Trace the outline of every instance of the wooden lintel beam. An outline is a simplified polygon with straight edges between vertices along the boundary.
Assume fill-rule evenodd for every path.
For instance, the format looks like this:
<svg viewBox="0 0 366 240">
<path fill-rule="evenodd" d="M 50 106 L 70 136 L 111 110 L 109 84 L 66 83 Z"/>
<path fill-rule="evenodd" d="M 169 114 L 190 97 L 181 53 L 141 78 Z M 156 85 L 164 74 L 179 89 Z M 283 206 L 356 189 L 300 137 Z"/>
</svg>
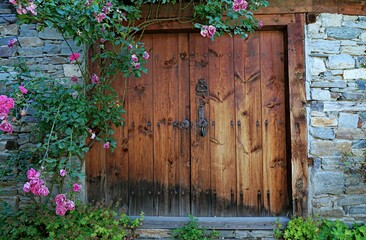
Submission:
<svg viewBox="0 0 366 240">
<path fill-rule="evenodd" d="M 270 5 L 266 8 L 262 8 L 255 12 L 255 14 L 275 14 L 298 13 L 336 13 L 352 15 L 366 15 L 366 0 L 269 0 Z"/>
</svg>

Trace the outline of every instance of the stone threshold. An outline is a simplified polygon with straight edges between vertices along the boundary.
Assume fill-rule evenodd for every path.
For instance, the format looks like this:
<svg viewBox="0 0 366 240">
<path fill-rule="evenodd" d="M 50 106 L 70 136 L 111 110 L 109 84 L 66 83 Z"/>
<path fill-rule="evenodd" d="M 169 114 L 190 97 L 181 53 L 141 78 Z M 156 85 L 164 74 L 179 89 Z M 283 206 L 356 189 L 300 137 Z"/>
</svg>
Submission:
<svg viewBox="0 0 366 240">
<path fill-rule="evenodd" d="M 216 230 L 220 232 L 220 239 L 273 239 L 273 230 L 277 228 L 275 221 L 282 225 L 282 228 L 286 226 L 290 218 L 282 217 L 197 217 L 199 226 L 207 229 L 208 230 Z M 141 227 L 135 232 L 139 235 L 139 239 L 161 239 L 166 240 L 171 239 L 171 230 L 181 227 L 189 221 L 189 217 L 161 217 L 145 216 Z"/>
</svg>

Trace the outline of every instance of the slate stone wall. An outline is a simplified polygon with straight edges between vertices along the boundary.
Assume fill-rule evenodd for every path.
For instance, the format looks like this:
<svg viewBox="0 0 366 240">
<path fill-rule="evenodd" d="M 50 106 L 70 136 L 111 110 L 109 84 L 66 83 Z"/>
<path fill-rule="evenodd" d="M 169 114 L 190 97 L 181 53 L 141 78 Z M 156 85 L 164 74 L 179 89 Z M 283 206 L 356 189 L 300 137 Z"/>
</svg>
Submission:
<svg viewBox="0 0 366 240">
<path fill-rule="evenodd" d="M 72 48 L 74 52 L 79 52 L 83 56 L 81 48 L 76 46 L 72 41 L 65 42 L 63 37 L 53 29 L 47 28 L 42 31 L 37 30 L 38 28 L 37 24 L 22 25 L 18 25 L 14 10 L 7 0 L 0 0 L 0 66 L 14 66 L 21 58 L 25 61 L 31 69 L 37 69 L 44 73 L 60 79 L 69 80 L 71 76 L 75 75 L 80 77 L 80 72 L 75 68 L 74 64 L 70 64 L 69 57 L 71 51 L 68 45 L 69 44 Z M 21 204 L 23 200 L 22 195 L 22 186 L 16 185 L 15 177 L 19 174 L 26 174 L 18 171 L 18 166 L 12 165 L 9 156 L 14 153 L 17 153 L 35 146 L 30 132 L 36 123 L 36 119 L 32 115 L 32 111 L 28 110 L 28 115 L 22 118 L 22 124 L 14 127 L 14 134 L 10 135 L 6 134 L 0 134 L 0 198 L 12 204 Z M 6 94 L 9 90 L 4 86 L 13 79 L 7 78 L 8 74 L 0 70 L 0 94 Z M 7 46 L 9 39 L 18 39 L 16 44 L 12 49 Z M 6 174 L 1 173 L 6 170 Z M 10 73 L 15 74 L 14 70 Z M 13 174 L 10 174 L 12 170 Z"/>
<path fill-rule="evenodd" d="M 341 218 L 347 221 L 366 221 L 366 185 L 362 176 L 357 170 L 365 160 L 363 153 L 366 147 L 366 70 L 361 66 L 366 63 L 366 16 L 349 16 L 338 14 L 320 14 L 315 22 L 306 26 L 306 41 L 307 95 L 309 106 L 308 116 L 309 124 L 309 155 L 314 158 L 314 164 L 310 172 L 310 205 L 311 213 L 324 217 Z"/>
<path fill-rule="evenodd" d="M 306 26 L 306 42 L 307 92 L 308 106 L 309 156 L 314 157 L 314 165 L 310 170 L 309 204 L 310 213 L 331 218 L 341 218 L 347 221 L 366 221 L 366 186 L 361 175 L 354 172 L 362 161 L 366 161 L 363 152 L 366 147 L 366 70 L 360 67 L 366 63 L 366 16 L 348 16 L 337 14 L 320 14 L 315 22 Z M 46 29 L 41 32 L 37 30 L 37 24 L 17 26 L 16 17 L 7 0 L 0 0 L 0 66 L 10 66 L 17 62 L 17 58 L 21 57 L 33 68 L 60 78 L 68 79 L 74 75 L 80 76 L 76 69 L 69 62 L 68 57 L 71 51 L 61 35 L 52 29 Z M 30 130 L 34 124 L 34 120 L 30 115 L 22 126 L 15 128 L 14 135 L 0 135 L 0 169 L 9 169 L 8 156 L 15 151 L 28 148 L 33 146 Z M 5 176 L 0 181 L 0 197 L 14 204 L 21 202 L 21 186 L 16 186 L 13 177 Z M 5 84 L 5 73 L 0 71 L 0 94 L 6 93 Z M 19 41 L 16 46 L 9 49 L 6 45 L 11 38 L 15 38 Z M 74 50 L 79 52 L 82 50 L 69 41 Z M 16 165 L 13 170 L 16 174 Z"/>
</svg>

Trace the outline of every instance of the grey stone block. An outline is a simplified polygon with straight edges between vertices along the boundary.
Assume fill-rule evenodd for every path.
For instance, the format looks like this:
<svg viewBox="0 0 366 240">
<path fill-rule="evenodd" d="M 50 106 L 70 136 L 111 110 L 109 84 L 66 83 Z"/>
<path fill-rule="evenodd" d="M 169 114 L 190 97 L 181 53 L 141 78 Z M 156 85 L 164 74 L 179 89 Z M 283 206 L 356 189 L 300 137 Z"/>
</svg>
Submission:
<svg viewBox="0 0 366 240">
<path fill-rule="evenodd" d="M 321 208 L 319 209 L 314 209 L 314 214 L 323 217 L 341 218 L 345 216 L 345 212 L 340 208 Z"/>
<path fill-rule="evenodd" d="M 357 101 L 366 99 L 366 92 L 346 92 L 342 93 L 342 99 L 347 100 L 355 100 Z"/>
<path fill-rule="evenodd" d="M 360 139 L 365 139 L 366 137 L 366 132 L 364 129 L 356 128 L 351 128 L 353 129 L 347 128 L 338 128 L 333 130 L 337 139 L 355 140 Z"/>
<path fill-rule="evenodd" d="M 22 55 L 26 56 L 39 55 L 43 53 L 43 47 L 23 47 L 25 48 L 20 48 L 19 50 L 19 54 Z"/>
<path fill-rule="evenodd" d="M 343 88 L 347 87 L 347 86 L 346 82 L 342 81 L 314 81 L 311 83 L 311 87 L 326 88 Z"/>
<path fill-rule="evenodd" d="M 56 44 L 52 44 L 46 43 L 43 50 L 44 52 L 52 54 L 56 54 L 61 52 L 61 48 L 60 45 Z"/>
<path fill-rule="evenodd" d="M 316 172 L 313 177 L 313 181 L 314 185 L 314 191 L 315 195 L 329 194 L 334 195 L 343 193 L 345 180 L 343 173 L 337 172 Z"/>
<path fill-rule="evenodd" d="M 0 46 L 0 57 L 11 57 L 15 55 L 17 47 L 16 49 L 16 47 L 10 48 L 9 48 L 6 46 Z"/>
<path fill-rule="evenodd" d="M 44 39 L 58 40 L 62 40 L 64 39 L 60 33 L 56 31 L 57 30 L 53 28 L 49 28 L 47 27 L 42 30 L 44 31 L 39 32 L 38 35 L 39 38 Z"/>
<path fill-rule="evenodd" d="M 348 152 L 348 154 L 351 150 L 351 141 L 343 140 L 332 141 L 328 140 L 313 140 L 310 145 L 311 147 L 310 152 L 313 156 L 320 157 L 341 156 L 344 152 Z"/>
<path fill-rule="evenodd" d="M 366 90 L 366 81 L 364 80 L 356 80 L 356 83 L 359 90 Z"/>
<path fill-rule="evenodd" d="M 348 213 L 351 214 L 366 214 L 366 206 L 361 206 L 363 207 L 350 207 Z"/>
<path fill-rule="evenodd" d="M 356 38 L 360 35 L 361 31 L 360 29 L 352 27 L 328 27 L 326 30 L 326 32 L 327 36 L 332 38 L 339 39 L 352 39 Z"/>
<path fill-rule="evenodd" d="M 358 140 L 360 141 L 356 141 L 352 143 L 352 149 L 363 149 L 365 148 L 366 150 L 366 140 Z"/>
<path fill-rule="evenodd" d="M 318 41 L 312 41 L 310 44 L 310 48 L 311 52 L 330 53 L 339 53 L 340 51 L 340 41 L 321 40 L 316 40 Z"/>
<path fill-rule="evenodd" d="M 355 59 L 351 56 L 347 54 L 341 54 L 339 55 L 333 55 L 328 57 L 328 61 L 327 64 L 328 68 L 333 69 L 345 69 L 354 68 L 355 66 Z"/>
<path fill-rule="evenodd" d="M 36 47 L 43 46 L 44 44 L 44 43 L 40 38 L 36 37 L 19 37 L 18 40 L 21 46 L 22 47 L 26 48 L 27 47 Z"/>
<path fill-rule="evenodd" d="M 311 135 L 312 133 L 313 137 L 323 139 L 333 139 L 335 138 L 335 134 L 332 128 L 311 128 Z"/>
<path fill-rule="evenodd" d="M 359 119 L 359 115 L 358 114 L 344 113 L 341 112 L 339 115 L 339 121 L 338 126 L 341 128 L 357 128 Z"/>
<path fill-rule="evenodd" d="M 0 17 L 0 24 L 5 24 L 3 23 L 8 24 L 15 23 L 17 20 L 17 18 L 15 14 L 1 14 Z"/>
<path fill-rule="evenodd" d="M 340 206 L 344 206 L 357 205 L 366 203 L 366 195 L 353 195 L 342 198 L 338 201 L 338 205 Z"/>
</svg>

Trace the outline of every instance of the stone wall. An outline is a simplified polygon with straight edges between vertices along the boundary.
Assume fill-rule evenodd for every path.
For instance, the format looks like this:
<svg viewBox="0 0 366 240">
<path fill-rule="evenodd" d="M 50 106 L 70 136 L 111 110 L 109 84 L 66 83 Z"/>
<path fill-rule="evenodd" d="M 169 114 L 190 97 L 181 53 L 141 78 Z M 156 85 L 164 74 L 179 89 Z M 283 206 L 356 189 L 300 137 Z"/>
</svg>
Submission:
<svg viewBox="0 0 366 240">
<path fill-rule="evenodd" d="M 316 22 L 306 26 L 306 47 L 307 57 L 306 61 L 307 75 L 307 96 L 309 103 L 309 128 L 309 155 L 314 158 L 314 164 L 310 172 L 310 208 L 312 213 L 323 217 L 340 218 L 350 222 L 355 220 L 366 221 L 366 185 L 361 175 L 356 170 L 365 159 L 363 152 L 366 147 L 366 69 L 362 69 L 362 64 L 366 64 L 366 17 L 360 16 L 348 16 L 337 14 L 322 14 L 317 17 Z"/>
<path fill-rule="evenodd" d="M 366 17 L 350 16 L 335 14 L 320 14 L 315 23 L 306 25 L 307 77 L 307 88 L 309 131 L 309 155 L 314 158 L 314 165 L 310 170 L 309 204 L 311 213 L 321 216 L 335 218 L 341 218 L 347 221 L 366 220 L 366 186 L 361 175 L 356 173 L 349 173 L 350 168 L 365 160 L 363 153 L 366 147 L 366 70 L 361 68 L 361 64 L 366 64 L 365 52 L 366 48 Z M 70 63 L 68 57 L 71 51 L 60 34 L 51 29 L 46 29 L 40 32 L 35 24 L 24 25 L 19 27 L 16 22 L 16 17 L 7 0 L 0 0 L 0 66 L 6 65 L 10 66 L 17 62 L 17 58 L 22 57 L 33 69 L 38 69 L 53 76 L 66 79 L 78 73 Z M 22 127 L 16 127 L 14 135 L 0 135 L 0 169 L 9 168 L 8 157 L 12 152 L 32 146 L 32 139 L 29 133 L 34 120 L 30 117 L 24 122 Z M 10 176 L 0 180 L 0 198 L 13 203 L 19 200 L 21 186 L 16 186 L 14 180 Z M 0 71 L 0 94 L 6 93 L 5 84 L 5 73 Z M 7 48 L 8 41 L 14 38 L 19 41 L 14 48 Z M 70 40 L 69 44 L 77 51 L 81 51 Z"/>
<path fill-rule="evenodd" d="M 0 66 L 12 66 L 17 63 L 19 59 L 23 59 L 29 65 L 31 69 L 36 69 L 46 74 L 62 79 L 69 79 L 74 75 L 80 77 L 80 74 L 75 67 L 75 64 L 70 64 L 69 57 L 71 53 L 69 43 L 73 50 L 82 53 L 82 49 L 76 46 L 72 41 L 68 40 L 68 44 L 64 40 L 62 36 L 53 29 L 47 28 L 39 32 L 37 24 L 22 25 L 18 25 L 15 13 L 11 5 L 8 4 L 8 0 L 0 0 Z M 14 134 L 10 135 L 4 134 L 0 134 L 0 173 L 5 170 L 13 169 L 17 171 L 18 167 L 14 166 L 10 168 L 12 161 L 8 161 L 11 154 L 34 146 L 30 132 L 36 120 L 31 115 L 31 111 L 28 111 L 28 116 L 22 118 L 21 124 L 14 128 Z M 15 172 L 15 174 L 0 174 L 0 199 L 5 200 L 13 205 L 21 200 L 22 190 L 22 186 L 16 186 L 14 177 L 19 173 Z M 6 83 L 12 80 L 8 78 L 8 74 L 0 70 L 0 95 L 7 93 Z M 11 48 L 7 46 L 9 39 L 17 39 L 17 44 Z"/>
</svg>

